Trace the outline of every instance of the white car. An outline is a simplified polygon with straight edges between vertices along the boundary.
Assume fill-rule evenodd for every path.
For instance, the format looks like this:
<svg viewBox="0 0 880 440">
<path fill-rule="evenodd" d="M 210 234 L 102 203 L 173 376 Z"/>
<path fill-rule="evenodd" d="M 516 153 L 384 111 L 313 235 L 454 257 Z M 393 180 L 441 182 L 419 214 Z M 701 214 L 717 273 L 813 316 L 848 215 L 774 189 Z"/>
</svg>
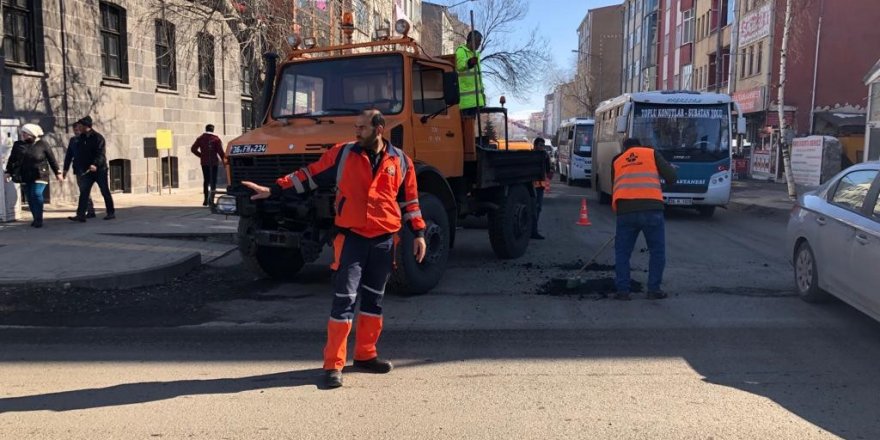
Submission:
<svg viewBox="0 0 880 440">
<path fill-rule="evenodd" d="M 788 249 L 794 269 L 796 287 L 801 298 L 809 302 L 819 302 L 831 294 L 880 321 L 880 212 L 880 162 L 868 162 L 849 167 L 814 191 L 802 195 L 790 215 L 787 232 Z"/>
</svg>

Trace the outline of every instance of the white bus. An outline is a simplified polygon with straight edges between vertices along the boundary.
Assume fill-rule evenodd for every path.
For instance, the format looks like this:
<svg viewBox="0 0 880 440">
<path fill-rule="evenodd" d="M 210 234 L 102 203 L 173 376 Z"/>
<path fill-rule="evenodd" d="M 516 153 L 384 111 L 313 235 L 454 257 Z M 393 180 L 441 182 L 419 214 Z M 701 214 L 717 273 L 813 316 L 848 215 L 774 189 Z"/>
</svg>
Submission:
<svg viewBox="0 0 880 440">
<path fill-rule="evenodd" d="M 592 169 L 592 152 L 594 133 L 594 120 L 585 118 L 572 118 L 562 122 L 553 142 L 558 147 L 557 168 L 561 179 L 571 185 L 578 181 L 589 181 Z"/>
<path fill-rule="evenodd" d="M 654 148 L 676 168 L 678 180 L 673 186 L 663 182 L 663 196 L 666 204 L 696 208 L 702 216 L 711 217 L 718 206 L 725 206 L 729 203 L 731 186 L 731 129 L 735 128 L 737 133 L 745 133 L 745 121 L 742 116 L 737 116 L 736 125 L 732 127 L 732 113 L 742 114 L 729 95 L 683 91 L 657 91 L 621 95 L 601 103 L 596 112 L 597 141 L 593 153 L 593 168 L 592 185 L 602 203 L 606 204 L 611 202 L 613 160 L 621 151 L 621 143 L 624 138 L 636 138 L 643 145 Z"/>
</svg>

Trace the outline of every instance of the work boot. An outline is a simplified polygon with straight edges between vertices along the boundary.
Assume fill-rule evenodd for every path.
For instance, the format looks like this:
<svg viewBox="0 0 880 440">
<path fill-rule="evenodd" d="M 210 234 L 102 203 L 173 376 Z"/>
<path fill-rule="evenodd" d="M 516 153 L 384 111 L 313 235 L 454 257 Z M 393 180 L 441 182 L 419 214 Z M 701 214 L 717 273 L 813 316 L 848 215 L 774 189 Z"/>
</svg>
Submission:
<svg viewBox="0 0 880 440">
<path fill-rule="evenodd" d="M 334 369 L 332 370 L 324 370 L 323 384 L 325 388 L 330 389 L 342 387 L 343 383 L 342 374 L 341 370 Z"/>
<path fill-rule="evenodd" d="M 616 300 L 627 301 L 631 300 L 631 296 L 629 292 L 617 292 L 614 297 Z"/>
<path fill-rule="evenodd" d="M 109 213 L 111 214 L 107 214 L 104 218 L 104 220 L 111 220 L 116 218 L 114 213 Z"/>
<path fill-rule="evenodd" d="M 42 228 L 43 224 L 43 222 L 41 221 L 36 221 L 31 225 L 35 228 Z"/>
<path fill-rule="evenodd" d="M 531 239 L 539 240 L 543 240 L 546 238 L 540 234 L 536 231 L 533 231 L 531 235 Z"/>
<path fill-rule="evenodd" d="M 367 360 L 354 360 L 353 366 L 357 368 L 366 370 L 374 373 L 381 374 L 389 373 L 393 369 L 393 365 L 388 361 L 380 359 L 377 357 Z"/>
<path fill-rule="evenodd" d="M 661 290 L 655 290 L 653 291 L 648 291 L 647 294 L 647 298 L 650 299 L 664 299 L 668 297 L 666 293 Z"/>
<path fill-rule="evenodd" d="M 77 216 L 69 216 L 68 219 L 75 222 L 85 223 L 86 222 L 86 218 L 85 217 Z"/>
<path fill-rule="evenodd" d="M 96 216 L 95 212 L 89 212 L 88 214 L 87 212 L 86 218 L 96 218 Z"/>
</svg>

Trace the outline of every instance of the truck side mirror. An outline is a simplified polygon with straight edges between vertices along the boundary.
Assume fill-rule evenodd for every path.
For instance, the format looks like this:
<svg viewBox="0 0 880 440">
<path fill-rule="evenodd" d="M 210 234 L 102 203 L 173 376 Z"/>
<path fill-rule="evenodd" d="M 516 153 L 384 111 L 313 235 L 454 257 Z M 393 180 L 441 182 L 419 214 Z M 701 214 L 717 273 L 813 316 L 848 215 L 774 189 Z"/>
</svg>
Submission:
<svg viewBox="0 0 880 440">
<path fill-rule="evenodd" d="M 460 100 L 460 95 L 457 72 L 444 72 L 443 77 L 443 84 L 445 104 L 451 106 L 459 104 Z"/>
<path fill-rule="evenodd" d="M 628 124 L 628 117 L 631 111 L 632 107 L 632 102 L 626 102 L 623 107 L 622 111 L 618 117 L 617 122 L 616 133 L 626 133 Z"/>
</svg>

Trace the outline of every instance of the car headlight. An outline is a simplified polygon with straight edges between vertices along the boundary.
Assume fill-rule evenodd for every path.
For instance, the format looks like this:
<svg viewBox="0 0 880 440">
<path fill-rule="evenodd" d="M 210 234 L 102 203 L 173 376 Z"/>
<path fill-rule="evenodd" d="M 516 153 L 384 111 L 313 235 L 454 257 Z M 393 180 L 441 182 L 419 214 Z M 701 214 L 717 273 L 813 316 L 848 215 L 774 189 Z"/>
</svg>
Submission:
<svg viewBox="0 0 880 440">
<path fill-rule="evenodd" d="M 216 212 L 229 215 L 236 213 L 236 200 L 234 196 L 225 195 L 218 197 L 215 206 L 216 206 Z"/>
</svg>

